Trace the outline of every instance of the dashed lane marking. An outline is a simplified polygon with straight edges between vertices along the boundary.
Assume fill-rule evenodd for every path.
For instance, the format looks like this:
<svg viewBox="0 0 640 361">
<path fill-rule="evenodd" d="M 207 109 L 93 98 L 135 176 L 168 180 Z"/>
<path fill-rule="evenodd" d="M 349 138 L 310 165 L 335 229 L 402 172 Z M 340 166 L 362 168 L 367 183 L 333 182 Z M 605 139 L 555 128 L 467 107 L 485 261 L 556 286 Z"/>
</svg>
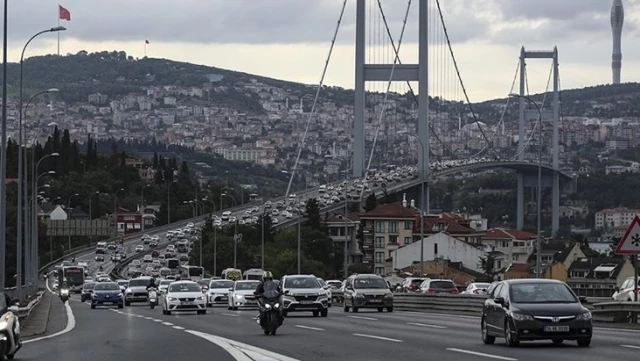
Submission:
<svg viewBox="0 0 640 361">
<path fill-rule="evenodd" d="M 174 324 L 169 322 L 163 322 L 164 325 L 170 326 L 174 326 Z"/>
<path fill-rule="evenodd" d="M 229 316 L 234 317 L 239 317 L 239 315 L 237 314 L 225 313 L 221 313 L 221 315 Z"/>
<path fill-rule="evenodd" d="M 406 323 L 409 325 L 417 326 L 422 327 L 433 328 L 440 329 L 444 329 L 448 327 L 437 325 L 426 324 L 420 323 Z"/>
<path fill-rule="evenodd" d="M 640 346 L 628 345 L 619 345 L 622 347 L 627 348 L 636 349 L 640 350 Z"/>
<path fill-rule="evenodd" d="M 184 330 L 185 328 L 180 326 L 174 325 L 175 326 L 171 326 L 175 329 L 180 330 Z"/>
<path fill-rule="evenodd" d="M 154 322 L 164 322 L 162 320 L 158 319 L 153 319 Z"/>
<path fill-rule="evenodd" d="M 378 319 L 372 317 L 356 316 L 346 316 L 349 318 L 357 319 L 368 320 L 377 321 Z"/>
<path fill-rule="evenodd" d="M 312 330 L 319 331 L 324 331 L 324 329 L 315 327 L 300 325 L 294 325 L 294 327 L 298 327 L 299 328 Z"/>
<path fill-rule="evenodd" d="M 478 352 L 469 350 L 454 348 L 446 348 L 446 350 L 454 352 L 463 353 L 482 357 L 495 359 L 509 361 L 517 361 L 517 359 L 513 358 L 507 357 L 491 354 Z"/>
<path fill-rule="evenodd" d="M 355 333 L 357 334 L 353 334 L 353 336 L 368 338 L 381 340 L 399 343 L 401 343 L 404 341 L 397 339 L 389 338 L 380 336 L 364 334 Z"/>
</svg>

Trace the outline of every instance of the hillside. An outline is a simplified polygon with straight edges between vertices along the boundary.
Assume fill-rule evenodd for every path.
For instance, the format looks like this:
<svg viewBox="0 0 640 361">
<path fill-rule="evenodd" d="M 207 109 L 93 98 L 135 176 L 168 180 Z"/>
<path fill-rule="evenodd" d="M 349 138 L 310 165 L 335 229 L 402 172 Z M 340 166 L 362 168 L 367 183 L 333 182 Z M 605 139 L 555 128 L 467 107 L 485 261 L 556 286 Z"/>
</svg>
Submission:
<svg viewBox="0 0 640 361">
<path fill-rule="evenodd" d="M 122 51 L 89 53 L 81 50 L 78 54 L 61 57 L 53 55 L 35 57 L 25 60 L 25 88 L 37 90 L 54 87 L 60 88 L 60 97 L 67 102 L 86 102 L 88 93 L 100 92 L 112 98 L 129 93 L 141 93 L 143 86 L 160 85 L 227 87 L 228 91 L 210 93 L 210 101 L 221 106 L 228 106 L 244 112 L 260 113 L 264 111 L 257 98 L 243 92 L 239 85 L 250 83 L 253 78 L 265 84 L 285 90 L 294 97 L 315 94 L 315 86 L 254 75 L 220 68 L 162 59 L 147 58 L 136 59 Z M 603 85 L 561 91 L 563 103 L 562 116 L 588 116 L 611 117 L 640 116 L 640 83 L 627 83 L 618 85 Z M 478 119 L 490 124 L 495 122 L 500 118 L 506 98 L 472 104 Z M 338 107 L 351 104 L 353 100 L 353 90 L 327 86 L 321 94 L 323 99 L 335 102 Z M 456 103 L 446 103 L 439 109 L 439 104 L 433 104 L 432 110 L 468 114 L 468 108 Z M 18 86 L 19 64 L 11 63 L 8 69 L 9 86 L 14 89 Z M 413 100 L 409 95 L 396 96 L 402 106 L 409 106 Z M 517 115 L 517 105 L 513 104 L 507 112 L 507 119 L 515 119 Z M 530 96 L 537 101 L 542 101 L 543 93 Z M 552 98 L 548 93 L 547 102 Z"/>
</svg>

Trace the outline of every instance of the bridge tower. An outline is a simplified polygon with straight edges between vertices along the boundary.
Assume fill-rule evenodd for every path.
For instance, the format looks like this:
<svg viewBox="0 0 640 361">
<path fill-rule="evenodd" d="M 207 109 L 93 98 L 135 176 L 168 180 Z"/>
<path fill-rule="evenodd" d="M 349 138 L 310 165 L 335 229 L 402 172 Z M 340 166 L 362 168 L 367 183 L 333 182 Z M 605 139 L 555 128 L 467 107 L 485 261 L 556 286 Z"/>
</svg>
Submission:
<svg viewBox="0 0 640 361">
<path fill-rule="evenodd" d="M 551 202 L 552 210 L 552 235 L 555 235 L 559 227 L 560 174 L 559 171 L 559 111 L 560 107 L 559 90 L 558 53 L 557 46 L 551 51 L 527 51 L 522 46 L 520 56 L 519 122 L 518 129 L 519 140 L 518 145 L 518 161 L 524 161 L 524 152 L 526 135 L 525 132 L 525 121 L 538 120 L 540 115 L 537 110 L 529 111 L 526 110 L 527 101 L 525 97 L 526 81 L 526 59 L 552 59 L 553 65 L 553 86 L 552 109 L 549 115 L 549 111 L 542 111 L 542 115 L 543 119 L 552 119 L 552 167 L 554 172 L 552 177 L 543 177 L 542 184 L 543 189 L 551 187 L 552 191 L 552 198 Z M 518 181 L 517 198 L 517 228 L 522 230 L 524 223 L 524 188 L 537 188 L 537 176 L 530 174 L 518 173 L 517 177 Z M 542 144 L 542 138 L 539 143 Z"/>
<path fill-rule="evenodd" d="M 428 113 L 429 109 L 428 96 L 428 4 L 429 0 L 419 0 L 419 11 L 418 64 L 396 64 L 392 74 L 393 64 L 365 64 L 366 36 L 366 0 L 357 0 L 356 5 L 355 69 L 354 129 L 353 168 L 353 177 L 362 178 L 366 169 L 364 126 L 365 104 L 365 82 L 370 81 L 418 81 L 418 136 L 424 147 L 423 152 L 419 156 L 418 162 L 423 179 L 429 179 L 429 122 Z M 428 186 L 427 191 L 423 194 L 426 211 L 429 210 Z"/>
</svg>

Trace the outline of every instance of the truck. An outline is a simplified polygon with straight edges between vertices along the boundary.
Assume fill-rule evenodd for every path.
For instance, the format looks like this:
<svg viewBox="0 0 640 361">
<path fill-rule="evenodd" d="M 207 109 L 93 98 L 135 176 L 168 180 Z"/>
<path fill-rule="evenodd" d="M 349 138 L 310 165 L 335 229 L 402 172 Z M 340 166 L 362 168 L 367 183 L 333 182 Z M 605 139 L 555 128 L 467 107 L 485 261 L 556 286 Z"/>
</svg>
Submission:
<svg viewBox="0 0 640 361">
<path fill-rule="evenodd" d="M 261 269 L 257 269 L 254 268 L 244 271 L 243 275 L 243 279 L 246 280 L 261 280 L 264 273 L 265 272 Z"/>
<path fill-rule="evenodd" d="M 222 271 L 221 275 L 222 279 L 226 279 L 235 281 L 243 279 L 242 278 L 242 271 L 239 269 L 231 268 L 227 268 Z"/>
</svg>

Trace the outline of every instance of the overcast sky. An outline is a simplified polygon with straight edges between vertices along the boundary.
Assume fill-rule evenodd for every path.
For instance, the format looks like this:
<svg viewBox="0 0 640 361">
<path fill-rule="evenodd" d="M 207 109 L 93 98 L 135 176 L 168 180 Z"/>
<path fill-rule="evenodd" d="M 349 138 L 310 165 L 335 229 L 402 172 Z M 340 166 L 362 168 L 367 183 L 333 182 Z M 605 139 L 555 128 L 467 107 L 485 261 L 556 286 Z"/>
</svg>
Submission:
<svg viewBox="0 0 640 361">
<path fill-rule="evenodd" d="M 71 22 L 60 21 L 68 30 L 61 35 L 61 53 L 75 53 L 79 51 L 123 50 L 136 57 L 144 56 L 144 40 L 148 38 L 147 55 L 208 65 L 312 84 L 319 80 L 343 1 L 342 0 L 21 0 L 9 2 L 10 60 L 18 61 L 21 47 L 30 36 L 42 29 L 57 25 L 59 3 L 71 12 Z M 539 50 L 550 50 L 558 46 L 561 68 L 561 87 L 565 89 L 609 83 L 611 79 L 611 32 L 609 22 L 611 0 L 441 0 L 446 23 L 464 82 L 472 102 L 503 96 L 509 93 L 517 64 L 520 47 Z M 325 83 L 353 88 L 355 0 L 349 0 Z M 640 0 L 623 0 L 625 12 L 622 47 L 623 56 L 622 81 L 636 81 L 640 76 L 640 47 L 631 45 L 640 37 Z M 418 0 L 413 0 L 401 52 L 401 60 L 409 64 L 417 59 L 417 26 Z M 381 0 L 394 40 L 398 40 L 408 0 Z M 531 93 L 544 91 L 550 64 L 544 60 L 529 60 L 528 71 Z M 25 56 L 56 53 L 56 35 L 44 35 L 33 42 Z M 454 83 L 447 66 L 431 65 L 440 75 L 431 74 L 433 81 Z M 433 64 L 441 64 L 446 54 L 441 47 L 434 47 L 432 53 Z M 377 15 L 372 12 L 371 29 L 376 38 L 382 38 Z M 379 49 L 370 51 L 372 57 L 391 56 L 391 52 Z M 445 97 L 459 97 L 458 91 L 443 90 Z M 447 89 L 458 89 L 454 84 Z M 399 85 L 393 89 L 403 90 Z"/>
</svg>

